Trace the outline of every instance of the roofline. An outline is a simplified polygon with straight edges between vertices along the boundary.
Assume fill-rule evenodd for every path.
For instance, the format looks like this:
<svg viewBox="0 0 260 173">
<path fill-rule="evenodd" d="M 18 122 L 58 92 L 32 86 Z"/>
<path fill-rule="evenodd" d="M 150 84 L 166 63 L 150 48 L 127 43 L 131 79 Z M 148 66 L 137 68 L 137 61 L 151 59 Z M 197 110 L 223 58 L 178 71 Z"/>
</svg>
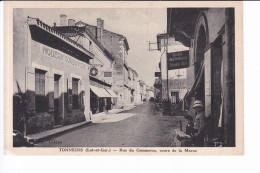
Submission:
<svg viewBox="0 0 260 173">
<path fill-rule="evenodd" d="M 128 42 L 125 36 L 122 35 L 108 30 L 104 29 L 102 30 L 109 32 L 118 36 L 123 37 L 127 50 L 127 51 L 130 50 Z M 74 24 L 76 24 L 80 22 L 84 24 L 85 25 L 91 26 L 92 27 L 96 27 L 97 29 L 97 26 L 91 25 L 88 24 L 82 21 L 79 21 Z"/>
<path fill-rule="evenodd" d="M 102 50 L 105 55 L 106 56 L 112 61 L 114 61 L 114 57 L 108 52 L 106 48 L 104 48 L 104 46 L 95 38 L 93 34 L 90 33 L 88 29 L 84 28 L 85 33 L 89 36 L 96 45 Z M 71 27 L 69 26 L 55 26 L 54 28 Z M 82 27 L 76 26 L 72 26 L 75 27 L 81 28 Z M 76 31 L 75 33 L 77 34 Z"/>
<path fill-rule="evenodd" d="M 88 31 L 89 30 L 85 28 L 85 30 L 89 37 L 90 35 L 91 38 L 98 46 L 111 61 L 112 61 L 116 60 L 114 58 L 102 44 Z"/>
<path fill-rule="evenodd" d="M 29 21 L 28 22 L 29 25 L 35 25 L 39 27 L 47 32 L 52 33 L 50 34 L 54 35 L 59 38 L 76 48 L 85 53 L 92 59 L 93 59 L 94 55 L 95 54 L 93 54 L 86 49 L 81 45 L 68 37 L 63 34 L 55 29 L 54 29 L 50 26 L 46 24 L 39 19 L 37 18 L 33 18 L 28 16 Z"/>
</svg>

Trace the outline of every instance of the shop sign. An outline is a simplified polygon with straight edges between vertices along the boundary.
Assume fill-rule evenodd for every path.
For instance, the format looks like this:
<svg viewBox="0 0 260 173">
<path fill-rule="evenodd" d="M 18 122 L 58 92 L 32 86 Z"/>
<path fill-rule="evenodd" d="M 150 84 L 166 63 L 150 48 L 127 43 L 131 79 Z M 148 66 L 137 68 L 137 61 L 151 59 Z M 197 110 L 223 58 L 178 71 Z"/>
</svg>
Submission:
<svg viewBox="0 0 260 173">
<path fill-rule="evenodd" d="M 62 53 L 61 52 L 51 48 L 45 46 L 41 46 L 41 52 L 43 55 L 51 57 L 56 59 L 56 60 L 64 62 L 85 70 L 87 70 L 87 65 L 84 63 L 72 57 L 70 57 Z"/>
<path fill-rule="evenodd" d="M 189 50 L 187 51 L 181 51 L 177 52 L 167 53 L 167 62 L 168 70 L 172 70 L 177 69 L 185 68 L 189 67 Z"/>
</svg>

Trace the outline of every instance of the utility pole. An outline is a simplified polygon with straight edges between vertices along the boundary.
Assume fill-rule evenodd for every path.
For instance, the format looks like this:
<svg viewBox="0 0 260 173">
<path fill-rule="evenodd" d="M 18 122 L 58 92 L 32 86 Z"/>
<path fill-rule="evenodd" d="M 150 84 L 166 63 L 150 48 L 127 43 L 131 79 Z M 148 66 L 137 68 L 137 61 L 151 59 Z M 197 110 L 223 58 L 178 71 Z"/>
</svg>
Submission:
<svg viewBox="0 0 260 173">
<path fill-rule="evenodd" d="M 169 81 L 168 77 L 169 79 L 168 74 L 168 60 L 167 56 L 168 52 L 168 35 L 166 32 L 166 46 L 165 44 L 166 48 L 166 63 L 167 77 L 167 94 L 168 102 L 170 100 L 169 97 Z"/>
</svg>

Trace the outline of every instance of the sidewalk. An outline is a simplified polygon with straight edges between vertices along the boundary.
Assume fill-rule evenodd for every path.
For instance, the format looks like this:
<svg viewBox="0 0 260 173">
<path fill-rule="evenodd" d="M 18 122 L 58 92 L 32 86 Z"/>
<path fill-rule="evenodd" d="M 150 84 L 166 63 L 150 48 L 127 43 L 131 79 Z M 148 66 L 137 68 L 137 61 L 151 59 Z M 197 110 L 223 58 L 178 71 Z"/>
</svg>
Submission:
<svg viewBox="0 0 260 173">
<path fill-rule="evenodd" d="M 91 121 L 85 122 L 87 121 L 78 123 L 65 126 L 64 126 L 50 130 L 34 134 L 28 135 L 26 136 L 35 142 L 36 143 L 43 141 L 47 139 L 49 139 L 56 136 L 67 132 L 71 130 L 73 130 L 77 128 L 79 128 L 92 123 Z"/>
<path fill-rule="evenodd" d="M 31 140 L 32 140 L 36 143 L 49 139 L 56 136 L 70 131 L 84 126 L 86 125 L 104 120 L 108 115 L 104 112 L 103 112 L 96 114 L 92 115 L 91 120 L 91 121 L 86 122 L 82 122 L 65 126 L 64 126 L 50 130 L 34 134 L 28 135 L 26 136 Z M 124 107 L 124 109 L 115 109 L 109 110 L 109 114 L 110 116 L 112 114 L 114 115 L 124 111 L 133 109 L 134 108 L 138 105 L 142 104 L 143 102 L 142 103 L 134 104 L 130 104 Z"/>
<path fill-rule="evenodd" d="M 117 114 L 121 112 L 130 110 L 134 108 L 139 105 L 143 104 L 143 102 L 138 102 L 140 103 L 132 103 L 128 105 L 124 106 L 124 108 L 122 109 L 114 109 L 107 111 L 110 113 L 108 114 L 107 114 L 104 112 L 99 113 L 95 114 L 92 115 L 91 120 L 94 123 L 99 122 L 106 119 L 108 115 L 112 115 Z"/>
</svg>

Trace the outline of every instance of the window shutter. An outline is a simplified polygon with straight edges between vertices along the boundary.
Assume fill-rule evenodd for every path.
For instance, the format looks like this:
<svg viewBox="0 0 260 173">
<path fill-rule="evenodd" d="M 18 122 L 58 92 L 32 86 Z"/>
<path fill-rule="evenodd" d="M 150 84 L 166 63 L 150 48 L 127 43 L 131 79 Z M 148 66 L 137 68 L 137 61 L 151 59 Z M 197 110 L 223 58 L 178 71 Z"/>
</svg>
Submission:
<svg viewBox="0 0 260 173">
<path fill-rule="evenodd" d="M 40 77 L 40 74 L 39 73 L 35 73 L 35 94 L 38 95 L 40 94 L 40 89 L 39 87 L 40 83 L 40 79 L 39 81 Z"/>
<path fill-rule="evenodd" d="M 39 95 L 44 96 L 45 96 L 45 74 L 39 74 L 40 78 L 39 76 Z"/>
</svg>

